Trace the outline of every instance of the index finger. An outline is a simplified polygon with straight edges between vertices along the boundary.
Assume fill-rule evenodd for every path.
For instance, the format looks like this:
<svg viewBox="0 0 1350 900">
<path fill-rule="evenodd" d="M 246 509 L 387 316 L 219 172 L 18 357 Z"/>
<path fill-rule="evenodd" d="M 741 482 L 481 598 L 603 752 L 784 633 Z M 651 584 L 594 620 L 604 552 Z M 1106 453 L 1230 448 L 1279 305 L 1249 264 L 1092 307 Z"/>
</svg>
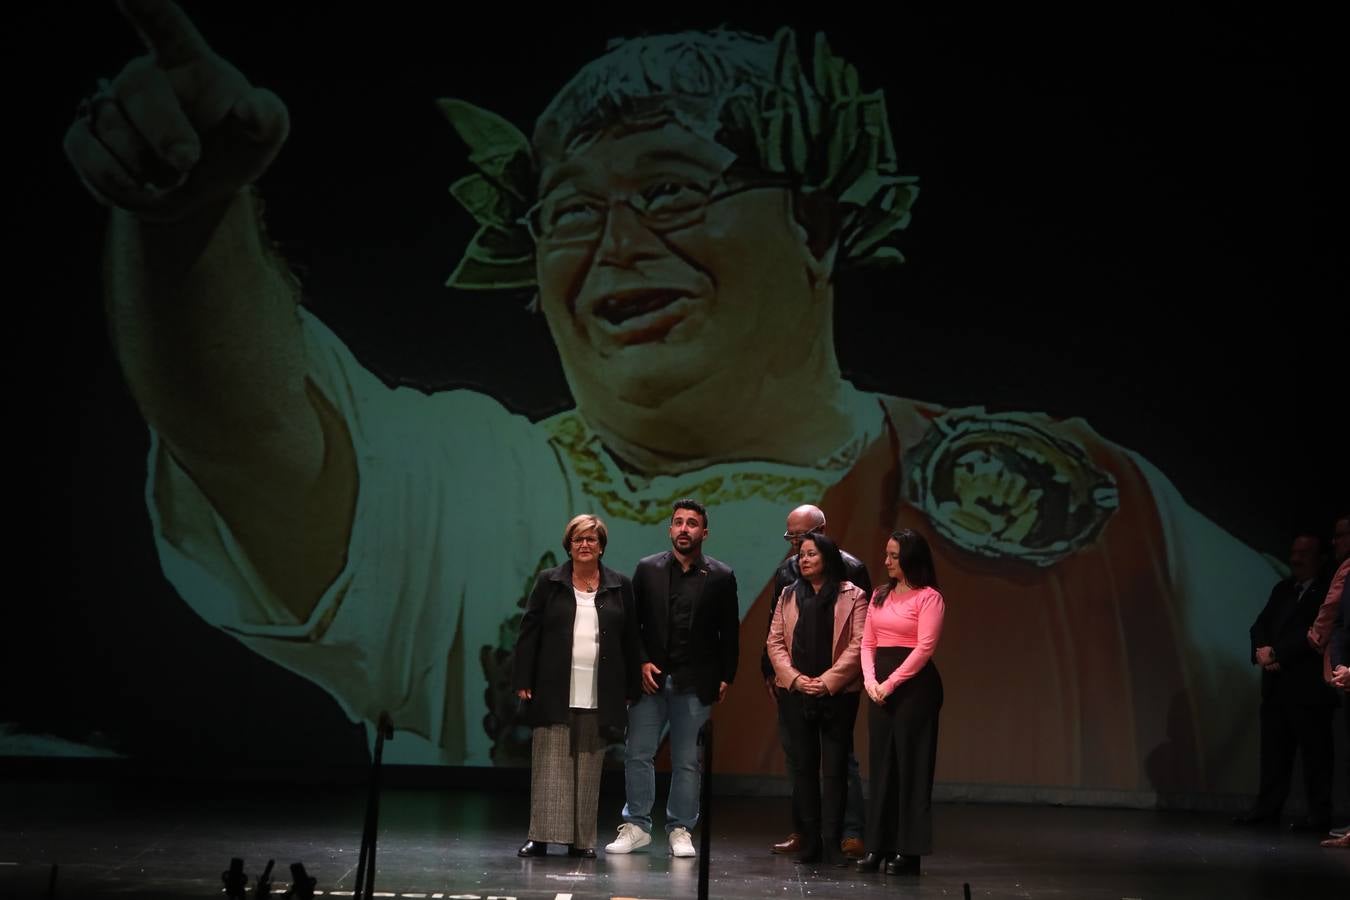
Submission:
<svg viewBox="0 0 1350 900">
<path fill-rule="evenodd" d="M 170 0 L 119 0 L 119 8 L 123 15 L 134 27 L 146 47 L 160 66 L 167 67 L 183 65 L 210 55 L 211 49 L 194 24 L 178 5 Z"/>
</svg>

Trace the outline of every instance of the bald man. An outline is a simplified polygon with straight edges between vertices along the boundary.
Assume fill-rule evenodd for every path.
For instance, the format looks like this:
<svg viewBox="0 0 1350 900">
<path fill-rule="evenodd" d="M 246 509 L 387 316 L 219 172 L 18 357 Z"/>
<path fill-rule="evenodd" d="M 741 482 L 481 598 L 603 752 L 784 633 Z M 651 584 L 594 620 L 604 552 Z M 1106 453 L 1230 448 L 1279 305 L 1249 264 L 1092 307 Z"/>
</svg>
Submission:
<svg viewBox="0 0 1350 900">
<path fill-rule="evenodd" d="M 778 598 L 784 589 L 800 577 L 797 556 L 803 539 L 811 534 L 826 533 L 826 516 L 818 506 L 802 505 L 792 510 L 787 517 L 784 538 L 790 545 L 791 551 L 775 572 L 769 617 L 771 623 Z M 858 764 L 850 744 L 848 759 L 848 780 L 841 851 L 849 857 L 861 857 L 864 851 L 862 832 L 864 821 L 863 799 Z M 856 557 L 841 548 L 848 580 L 864 590 L 870 597 L 872 584 L 865 565 Z M 773 845 L 773 853 L 794 854 L 799 851 L 801 838 L 800 816 L 794 800 L 793 817 L 793 832 L 784 840 Z M 793 768 L 795 753 L 779 707 L 778 717 L 780 738 L 789 771 Z M 774 674 L 766 650 L 761 657 L 761 668 L 769 696 L 777 702 Z"/>
</svg>

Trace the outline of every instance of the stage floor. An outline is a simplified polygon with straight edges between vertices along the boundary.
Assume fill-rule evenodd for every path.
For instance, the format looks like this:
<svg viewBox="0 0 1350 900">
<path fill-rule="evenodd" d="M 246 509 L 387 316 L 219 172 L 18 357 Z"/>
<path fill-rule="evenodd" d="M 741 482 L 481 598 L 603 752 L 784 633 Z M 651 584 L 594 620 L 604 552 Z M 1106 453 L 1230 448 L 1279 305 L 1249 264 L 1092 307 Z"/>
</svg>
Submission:
<svg viewBox="0 0 1350 900">
<path fill-rule="evenodd" d="M 1221 815 L 1096 809 L 950 804 L 936 809 L 936 850 L 918 879 L 797 865 L 768 851 L 787 832 L 788 804 L 784 798 L 716 798 L 712 818 L 709 896 L 723 900 L 749 898 L 962 897 L 965 883 L 975 898 L 1083 898 L 1159 900 L 1166 898 L 1350 898 L 1350 851 L 1319 848 L 1319 836 L 1235 828 Z M 204 898 L 221 896 L 221 875 L 233 857 L 244 857 L 250 895 L 267 859 L 275 859 L 273 894 L 286 891 L 290 864 L 299 860 L 318 881 L 316 896 L 350 896 L 356 871 L 365 796 L 361 789 L 172 785 L 24 784 L 0 783 L 0 897 L 45 897 L 56 865 L 56 897 Z M 528 796 L 519 792 L 390 789 L 382 797 L 376 890 L 383 897 L 545 900 L 596 898 L 692 898 L 697 896 L 698 860 L 671 859 L 659 835 L 646 852 L 579 862 L 560 855 L 527 862 L 515 856 L 528 822 Z M 601 805 L 601 844 L 613 838 L 622 798 L 606 794 Z"/>
</svg>

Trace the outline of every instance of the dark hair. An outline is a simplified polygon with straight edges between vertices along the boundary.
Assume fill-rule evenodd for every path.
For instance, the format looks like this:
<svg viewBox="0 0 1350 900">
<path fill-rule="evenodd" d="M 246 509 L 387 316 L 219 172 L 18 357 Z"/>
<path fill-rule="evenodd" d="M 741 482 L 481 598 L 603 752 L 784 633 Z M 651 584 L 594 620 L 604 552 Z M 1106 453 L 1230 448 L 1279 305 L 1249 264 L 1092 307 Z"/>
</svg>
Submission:
<svg viewBox="0 0 1350 900">
<path fill-rule="evenodd" d="M 1303 538 L 1308 538 L 1313 540 L 1317 543 L 1318 551 L 1320 554 L 1326 550 L 1328 542 L 1326 537 L 1322 534 L 1320 530 L 1311 528 L 1295 529 L 1293 540 L 1296 541 Z"/>
<path fill-rule="evenodd" d="M 891 534 L 890 539 L 898 543 L 898 563 L 907 583 L 916 588 L 928 587 L 938 589 L 938 581 L 930 547 L 922 535 L 911 529 L 902 529 Z M 878 606 L 882 605 L 889 594 L 897 585 L 897 580 L 893 578 L 876 590 L 873 597 L 873 603 Z"/>
<path fill-rule="evenodd" d="M 683 509 L 690 510 L 698 513 L 702 520 L 702 524 L 705 529 L 708 527 L 708 516 L 705 507 L 697 501 L 691 498 L 687 498 L 676 501 L 673 505 L 672 510 L 672 519 L 676 511 Z"/>
<path fill-rule="evenodd" d="M 808 541 L 814 544 L 822 559 L 822 568 L 825 581 L 836 584 L 842 583 L 847 577 L 847 572 L 840 550 L 835 542 L 825 534 L 821 532 L 812 532 L 803 537 L 802 542 L 803 548 Z"/>
</svg>

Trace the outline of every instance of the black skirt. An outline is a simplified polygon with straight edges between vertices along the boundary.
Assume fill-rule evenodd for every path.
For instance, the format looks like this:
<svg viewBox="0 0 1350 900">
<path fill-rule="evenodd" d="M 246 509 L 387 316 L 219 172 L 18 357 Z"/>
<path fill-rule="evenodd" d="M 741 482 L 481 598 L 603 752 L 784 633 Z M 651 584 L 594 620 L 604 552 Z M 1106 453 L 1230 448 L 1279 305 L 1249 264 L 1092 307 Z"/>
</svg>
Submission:
<svg viewBox="0 0 1350 900">
<path fill-rule="evenodd" d="M 936 759 L 939 713 L 943 700 L 943 686 L 937 669 L 931 658 L 918 673 L 902 684 L 881 705 L 868 701 L 870 782 L 865 842 L 868 851 L 884 854 L 924 855 L 932 853 L 932 790 Z M 908 647 L 877 647 L 875 653 L 875 681 L 884 682 L 914 650 Z"/>
</svg>

